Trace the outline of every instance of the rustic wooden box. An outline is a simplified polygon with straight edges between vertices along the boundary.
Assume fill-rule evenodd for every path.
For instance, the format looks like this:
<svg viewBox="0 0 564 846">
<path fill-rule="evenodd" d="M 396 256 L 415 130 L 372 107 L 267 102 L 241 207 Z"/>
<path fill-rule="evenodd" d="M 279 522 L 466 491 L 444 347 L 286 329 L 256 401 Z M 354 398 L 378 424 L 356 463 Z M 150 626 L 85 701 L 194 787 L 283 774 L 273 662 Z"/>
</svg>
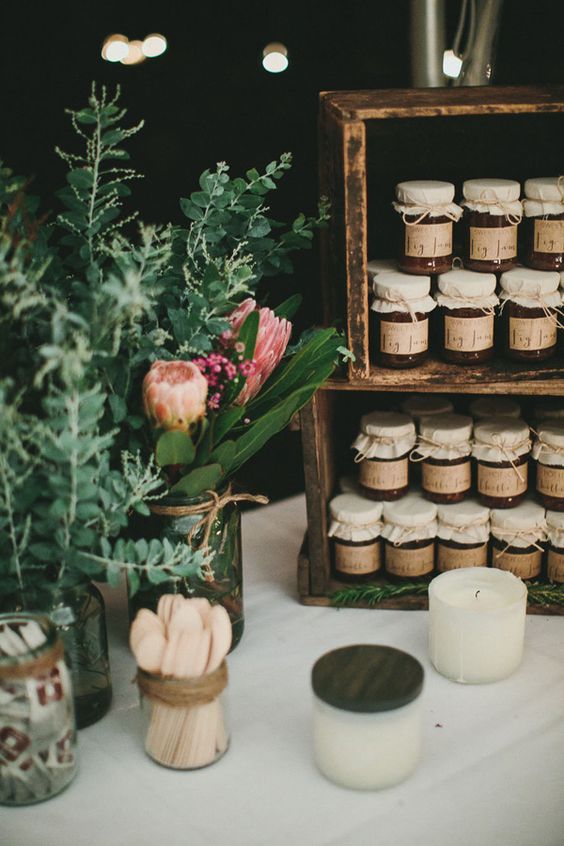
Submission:
<svg viewBox="0 0 564 846">
<path fill-rule="evenodd" d="M 561 173 L 563 168 L 562 141 L 564 134 L 564 86 L 536 86 L 334 92 L 320 94 L 319 147 L 321 191 L 332 203 L 332 221 L 322 240 L 322 300 L 324 323 L 342 322 L 346 328 L 349 346 L 356 358 L 345 373 L 333 378 L 301 413 L 308 519 L 308 534 L 299 560 L 298 577 L 300 598 L 307 604 L 330 604 L 332 595 L 344 585 L 331 579 L 330 552 L 327 536 L 327 504 L 337 489 L 338 476 L 347 466 L 346 454 L 362 413 L 377 407 L 388 407 L 402 392 L 438 392 L 448 394 L 516 394 L 529 399 L 535 396 L 564 396 L 564 356 L 537 367 L 521 367 L 500 359 L 480 367 L 462 367 L 443 363 L 435 357 L 419 368 L 403 371 L 372 367 L 369 357 L 369 281 L 366 271 L 367 259 L 394 257 L 395 213 L 390 209 L 396 182 L 409 179 L 447 179 L 460 187 L 465 178 L 494 176 L 524 180 L 530 176 Z M 426 596 L 407 596 L 378 602 L 378 607 L 426 608 Z M 530 606 L 530 612 L 564 613 L 564 606 Z"/>
</svg>

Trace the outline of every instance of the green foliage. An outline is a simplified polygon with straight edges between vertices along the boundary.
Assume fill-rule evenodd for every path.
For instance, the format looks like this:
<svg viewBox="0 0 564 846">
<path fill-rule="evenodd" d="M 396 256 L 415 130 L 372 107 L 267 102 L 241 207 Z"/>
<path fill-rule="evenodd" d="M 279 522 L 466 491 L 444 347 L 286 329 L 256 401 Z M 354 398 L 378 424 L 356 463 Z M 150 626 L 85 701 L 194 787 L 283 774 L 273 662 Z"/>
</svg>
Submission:
<svg viewBox="0 0 564 846">
<path fill-rule="evenodd" d="M 331 596 L 332 605 L 348 605 L 362 602 L 371 605 L 376 605 L 384 600 L 397 598 L 403 596 L 426 596 L 428 592 L 428 584 L 416 582 L 408 582 L 401 584 L 395 584 L 389 583 L 357 585 L 340 589 Z M 532 582 L 527 584 L 529 603 L 546 607 L 551 606 L 564 606 L 564 586 L 560 585 L 541 582 Z"/>
<path fill-rule="evenodd" d="M 193 462 L 195 455 L 195 447 L 190 437 L 186 432 L 178 431 L 166 431 L 161 434 L 157 442 L 155 454 L 157 464 L 161 467 L 165 467 L 169 465 L 190 464 Z"/>
</svg>

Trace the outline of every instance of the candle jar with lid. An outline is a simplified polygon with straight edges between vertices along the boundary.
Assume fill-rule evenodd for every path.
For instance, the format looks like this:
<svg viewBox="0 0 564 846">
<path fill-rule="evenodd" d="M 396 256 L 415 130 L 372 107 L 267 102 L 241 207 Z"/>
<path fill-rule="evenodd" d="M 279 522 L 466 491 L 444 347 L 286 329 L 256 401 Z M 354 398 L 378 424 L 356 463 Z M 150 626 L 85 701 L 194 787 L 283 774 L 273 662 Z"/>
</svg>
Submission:
<svg viewBox="0 0 564 846">
<path fill-rule="evenodd" d="M 386 573 L 394 580 L 409 580 L 429 577 L 433 572 L 435 564 L 435 541 L 437 530 L 437 506 L 416 493 L 410 493 L 398 501 L 385 503 L 383 511 L 384 525 L 382 531 L 384 542 L 384 561 Z"/>
<path fill-rule="evenodd" d="M 421 471 L 421 485 L 424 496 L 433 502 L 442 504 L 459 502 L 463 500 L 472 487 L 471 458 L 472 419 L 463 415 L 439 415 L 421 419 L 419 428 L 420 434 L 415 448 L 411 455 L 411 460 L 420 463 Z"/>
<path fill-rule="evenodd" d="M 65 788 L 74 777 L 77 767 L 76 731 L 71 680 L 64 657 L 64 647 L 54 624 L 45 617 L 22 613 L 0 614 L 0 804 L 23 805 L 39 802 L 54 796 Z"/>
<path fill-rule="evenodd" d="M 473 399 L 469 405 L 469 413 L 475 421 L 493 417 L 504 417 L 521 418 L 521 406 L 513 399 L 508 397 L 494 396 L 484 396 Z"/>
<path fill-rule="evenodd" d="M 430 295 L 430 276 L 415 276 L 397 272 L 388 272 L 375 276 L 373 284 L 374 297 L 371 307 L 373 315 L 373 330 L 371 340 L 373 362 L 379 366 L 400 369 L 413 367 L 423 363 L 428 354 L 429 342 L 429 314 L 437 305 Z"/>
<path fill-rule="evenodd" d="M 437 569 L 442 572 L 459 568 L 488 566 L 488 544 L 490 535 L 489 518 L 490 514 L 489 509 L 473 499 L 467 499 L 462 502 L 438 506 L 437 550 L 436 548 Z"/>
<path fill-rule="evenodd" d="M 540 271 L 520 266 L 502 274 L 500 282 L 503 344 L 505 354 L 514 361 L 524 362 L 545 361 L 557 352 L 557 338 L 561 301 L 561 295 L 558 289 L 560 280 L 559 274 L 555 272 Z"/>
<path fill-rule="evenodd" d="M 476 461 L 476 480 L 477 492 L 482 503 L 490 508 L 503 509 L 510 509 L 521 503 L 527 493 L 528 479 L 528 462 L 531 445 L 529 427 L 524 421 L 506 417 L 485 418 L 474 425 L 474 439 L 472 454 Z"/>
<path fill-rule="evenodd" d="M 548 510 L 546 513 L 546 530 L 548 542 L 547 553 L 547 577 L 551 582 L 559 584 L 564 584 L 564 513 L 560 511 L 554 511 Z"/>
<path fill-rule="evenodd" d="M 388 646 L 362 644 L 343 647 L 324 654 L 315 664 L 312 672 L 314 756 L 317 767 L 324 776 L 339 786 L 360 790 L 378 790 L 398 784 L 410 775 L 416 767 L 420 757 L 422 726 L 421 695 L 423 684 L 424 672 L 420 662 L 406 653 Z"/>
<path fill-rule="evenodd" d="M 442 337 L 441 354 L 444 360 L 457 364 L 480 364 L 489 360 L 494 354 L 494 324 L 495 308 L 500 303 L 495 292 L 497 282 L 494 274 L 478 273 L 463 269 L 454 269 L 438 276 L 438 292 L 436 297 Z"/>
<path fill-rule="evenodd" d="M 401 182 L 396 187 L 396 200 L 393 204 L 394 209 L 401 215 L 402 224 L 401 241 L 398 264 L 401 271 L 416 275 L 434 274 L 444 272 L 452 267 L 453 251 L 453 222 L 458 221 L 462 214 L 462 209 L 454 203 L 455 186 L 448 182 L 427 180 Z"/>
<path fill-rule="evenodd" d="M 526 242 L 525 264 L 532 268 L 547 271 L 559 271 L 564 269 L 564 176 L 527 179 L 524 186 L 525 198 L 523 205 L 525 218 Z"/>
<path fill-rule="evenodd" d="M 385 411 L 376 411 L 361 417 L 361 431 L 351 446 L 357 451 L 355 462 L 359 464 L 359 483 L 362 494 L 373 500 L 382 501 L 399 499 L 407 493 L 409 482 L 409 455 L 415 444 L 416 438 L 415 424 L 408 415 Z"/>
<path fill-rule="evenodd" d="M 548 509 L 555 511 L 564 511 L 564 421 L 563 423 L 543 424 L 539 429 L 533 445 L 531 454 L 536 463 L 536 489 L 540 502 Z"/>
<path fill-rule="evenodd" d="M 511 510 L 492 509 L 490 515 L 491 547 L 491 563 L 493 567 L 509 571 L 523 580 L 533 579 L 541 575 L 544 549 L 542 544 L 546 539 L 546 531 L 545 508 L 530 500 L 526 500 Z"/>
<path fill-rule="evenodd" d="M 427 417 L 452 413 L 454 409 L 452 402 L 446 397 L 438 395 L 426 394 L 415 394 L 408 397 L 401 402 L 401 411 L 411 416 L 417 424 L 423 417 Z"/>
<path fill-rule="evenodd" d="M 381 567 L 381 545 L 380 538 L 382 526 L 381 517 L 383 504 L 351 493 L 339 494 L 332 499 L 329 506 L 331 521 L 328 534 L 332 541 L 334 575 L 337 579 L 350 582 L 360 582 L 370 580 Z"/>
<path fill-rule="evenodd" d="M 464 217 L 466 225 L 466 249 L 465 268 L 479 272 L 493 273 L 508 270 L 517 264 L 517 242 L 518 226 L 522 217 L 522 206 L 519 200 L 520 184 L 514 180 L 496 179 L 472 179 L 464 182 L 463 187 L 464 200 L 462 204 L 465 208 Z"/>
</svg>

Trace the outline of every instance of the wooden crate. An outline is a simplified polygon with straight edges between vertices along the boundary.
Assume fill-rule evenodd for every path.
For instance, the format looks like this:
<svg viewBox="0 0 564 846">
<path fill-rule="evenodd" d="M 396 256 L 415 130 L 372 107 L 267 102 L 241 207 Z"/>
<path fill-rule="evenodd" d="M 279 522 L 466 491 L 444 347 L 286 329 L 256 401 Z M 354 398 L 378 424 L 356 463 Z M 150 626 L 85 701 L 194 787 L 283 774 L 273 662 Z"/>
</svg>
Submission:
<svg viewBox="0 0 564 846">
<path fill-rule="evenodd" d="M 529 400 L 535 396 L 564 396 L 564 356 L 541 365 L 523 367 L 501 359 L 474 368 L 447 364 L 432 356 L 423 366 L 402 372 L 371 366 L 369 355 L 369 281 L 366 269 L 368 259 L 393 257 L 395 216 L 391 206 L 396 182 L 409 179 L 447 179 L 459 187 L 466 178 L 492 176 L 519 179 L 562 171 L 562 138 L 564 134 L 564 86 L 420 89 L 321 93 L 320 97 L 319 144 L 321 192 L 332 202 L 332 221 L 322 240 L 322 301 L 324 323 L 343 322 L 355 360 L 344 373 L 334 377 L 301 413 L 308 519 L 308 533 L 299 559 L 298 582 L 301 600 L 308 604 L 329 604 L 331 595 L 344 585 L 332 579 L 326 505 L 337 490 L 338 476 L 346 462 L 344 455 L 352 439 L 350 425 L 357 427 L 360 414 L 378 407 L 387 407 L 404 392 L 438 392 L 448 394 L 514 394 Z M 378 603 L 377 607 L 426 608 L 426 597 L 408 596 Z M 564 606 L 530 607 L 531 612 L 564 614 Z"/>
</svg>

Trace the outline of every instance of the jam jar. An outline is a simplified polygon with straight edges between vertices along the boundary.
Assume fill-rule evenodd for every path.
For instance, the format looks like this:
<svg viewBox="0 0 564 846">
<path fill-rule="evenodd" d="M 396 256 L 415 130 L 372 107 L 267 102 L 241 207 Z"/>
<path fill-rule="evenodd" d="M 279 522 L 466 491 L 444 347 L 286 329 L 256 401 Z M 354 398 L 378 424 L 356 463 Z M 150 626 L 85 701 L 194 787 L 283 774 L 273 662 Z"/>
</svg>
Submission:
<svg viewBox="0 0 564 846">
<path fill-rule="evenodd" d="M 359 464 L 359 483 L 362 494 L 373 500 L 397 500 L 407 493 L 409 482 L 409 456 L 415 444 L 416 438 L 415 426 L 409 415 L 386 411 L 376 411 L 361 417 L 361 431 L 351 446 L 357 451 L 355 462 Z"/>
<path fill-rule="evenodd" d="M 401 215 L 402 222 L 401 241 L 398 264 L 399 268 L 407 273 L 418 275 L 434 274 L 444 272 L 452 267 L 453 251 L 453 222 L 459 220 L 462 214 L 462 209 L 454 203 L 455 186 L 447 181 L 403 181 L 396 186 L 396 200 L 393 204 L 394 209 Z"/>
<path fill-rule="evenodd" d="M 379 366 L 402 369 L 417 366 L 427 358 L 429 342 L 429 314 L 437 305 L 430 295 L 430 276 L 415 276 L 397 272 L 386 272 L 375 276 L 373 284 L 374 297 L 371 307 L 373 314 L 373 331 L 371 341 L 373 362 Z"/>
<path fill-rule="evenodd" d="M 463 365 L 468 364 L 480 364 L 489 360 L 494 354 L 494 324 L 495 308 L 500 303 L 495 293 L 497 282 L 494 274 L 479 273 L 457 268 L 439 276 L 437 300 L 441 335 L 441 354 L 445 361 Z"/>
<path fill-rule="evenodd" d="M 465 267 L 470 270 L 490 273 L 508 270 L 517 264 L 517 242 L 518 226 L 522 217 L 522 206 L 519 200 L 520 184 L 514 180 L 494 179 L 472 179 L 464 182 L 463 191 L 465 212 L 466 248 Z"/>
<path fill-rule="evenodd" d="M 531 455 L 536 461 L 536 489 L 538 497 L 544 507 L 553 511 L 564 511 L 564 422 L 543 424 L 539 429 L 533 445 Z"/>
<path fill-rule="evenodd" d="M 411 455 L 411 460 L 420 462 L 421 470 L 421 486 L 424 496 L 433 502 L 443 504 L 461 502 L 472 487 L 471 458 L 472 449 L 470 440 L 472 433 L 472 418 L 462 415 L 439 415 L 421 419 L 417 444 Z"/>
<path fill-rule="evenodd" d="M 559 325 L 561 294 L 558 289 L 561 278 L 557 272 L 542 271 L 521 267 L 503 273 L 500 280 L 503 321 L 502 327 L 504 351 L 509 358 L 521 362 L 545 361 L 557 352 L 557 329 Z"/>
<path fill-rule="evenodd" d="M 359 582 L 369 580 L 381 567 L 381 546 L 380 537 L 382 526 L 381 518 L 383 503 L 372 501 L 352 493 L 339 494 L 332 499 L 329 506 L 331 521 L 328 535 L 332 540 L 334 576 L 342 581 Z"/>
<path fill-rule="evenodd" d="M 547 557 L 547 577 L 552 582 L 560 584 L 564 584 L 564 513 L 555 511 L 548 510 L 546 513 L 547 535 L 548 540 Z"/>
<path fill-rule="evenodd" d="M 527 492 L 528 480 L 528 460 L 531 446 L 529 426 L 523 421 L 507 417 L 481 419 L 474 427 L 474 439 L 472 453 L 476 461 L 476 487 L 481 502 L 488 507 L 498 509 L 513 508 L 523 500 Z"/>
<path fill-rule="evenodd" d="M 427 577 L 433 573 L 435 564 L 435 540 L 437 529 L 437 506 L 426 500 L 418 493 L 411 492 L 400 500 L 384 504 L 383 514 L 384 524 L 382 531 L 384 542 L 384 561 L 386 573 L 394 579 L 400 580 Z"/>
<path fill-rule="evenodd" d="M 452 403 L 447 397 L 438 395 L 424 394 L 415 394 L 408 397 L 401 402 L 401 410 L 405 413 L 410 415 L 418 425 L 420 418 L 451 413 L 455 410 Z"/>
<path fill-rule="evenodd" d="M 541 402 L 535 403 L 534 410 L 534 420 L 537 427 L 543 423 L 559 423 L 564 424 L 564 398 L 553 401 L 548 400 Z"/>
<path fill-rule="evenodd" d="M 548 271 L 557 271 L 564 270 L 564 176 L 527 179 L 524 186 L 525 198 L 523 205 L 525 219 L 526 241 L 525 264 L 532 268 Z"/>
<path fill-rule="evenodd" d="M 523 580 L 535 578 L 541 575 L 544 549 L 542 544 L 546 539 L 546 524 L 544 508 L 533 501 L 526 500 L 512 510 L 504 510 L 492 509 L 490 515 L 491 547 L 491 563 L 493 567 L 509 571 Z"/>
<path fill-rule="evenodd" d="M 521 406 L 513 399 L 507 397 L 493 396 L 484 396 L 473 399 L 469 405 L 469 413 L 475 421 L 491 417 L 504 417 L 521 418 Z"/>
<path fill-rule="evenodd" d="M 466 567 L 488 566 L 488 545 L 490 534 L 489 520 L 490 516 L 489 509 L 473 499 L 467 499 L 462 502 L 438 506 L 438 521 L 436 559 L 439 572 Z"/>
</svg>

